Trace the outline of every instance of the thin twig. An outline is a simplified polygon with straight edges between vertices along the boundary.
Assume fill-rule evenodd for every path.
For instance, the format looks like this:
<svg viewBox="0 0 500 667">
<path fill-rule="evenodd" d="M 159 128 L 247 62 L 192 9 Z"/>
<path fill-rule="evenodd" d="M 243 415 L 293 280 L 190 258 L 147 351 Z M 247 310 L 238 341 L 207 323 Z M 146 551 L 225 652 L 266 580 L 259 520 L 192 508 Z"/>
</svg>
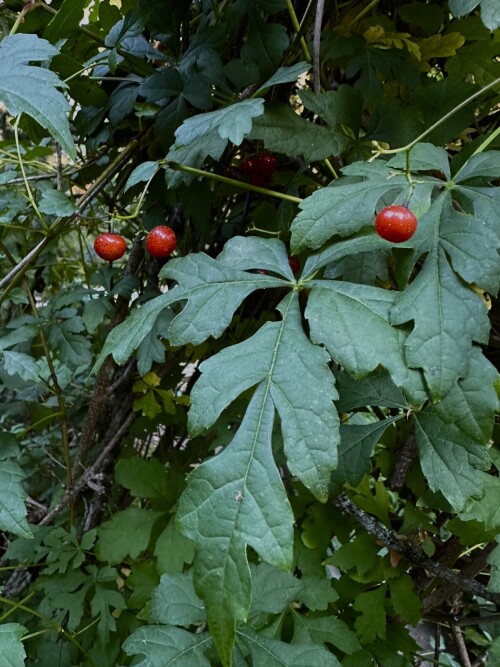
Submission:
<svg viewBox="0 0 500 667">
<path fill-rule="evenodd" d="M 462 667 L 472 667 L 463 636 L 460 627 L 456 624 L 450 621 L 450 626 L 454 639 L 459 657 Z"/>
<path fill-rule="evenodd" d="M 402 447 L 397 461 L 390 479 L 389 486 L 390 490 L 400 490 L 403 486 L 414 461 L 416 455 L 417 449 L 416 441 L 413 433 L 410 433 L 406 439 Z"/>
</svg>

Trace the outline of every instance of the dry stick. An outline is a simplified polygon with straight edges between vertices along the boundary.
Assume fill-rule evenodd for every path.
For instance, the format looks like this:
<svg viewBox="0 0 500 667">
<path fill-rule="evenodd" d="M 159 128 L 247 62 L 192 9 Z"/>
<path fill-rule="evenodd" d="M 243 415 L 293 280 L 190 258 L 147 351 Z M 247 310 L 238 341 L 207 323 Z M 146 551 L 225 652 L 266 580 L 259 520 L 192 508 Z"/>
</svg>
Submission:
<svg viewBox="0 0 500 667">
<path fill-rule="evenodd" d="M 450 621 L 450 627 L 452 632 L 459 656 L 462 667 L 472 667 L 465 643 L 460 627 L 456 624 Z"/>
<path fill-rule="evenodd" d="M 399 539 L 396 534 L 380 524 L 371 516 L 352 502 L 346 494 L 341 494 L 334 500 L 335 504 L 361 524 L 365 529 L 392 550 L 403 555 L 411 562 L 443 579 L 459 589 L 491 601 L 500 605 L 500 594 L 489 591 L 486 587 L 473 579 L 458 573 L 427 557 L 422 551 Z"/>
<path fill-rule="evenodd" d="M 401 449 L 400 453 L 389 482 L 389 489 L 397 491 L 403 487 L 416 455 L 417 449 L 416 440 L 413 433 L 410 433 L 406 439 Z"/>
<path fill-rule="evenodd" d="M 321 91 L 320 68 L 320 55 L 321 33 L 322 24 L 324 9 L 324 0 L 317 0 L 314 29 L 313 44 L 313 86 L 314 92 L 319 94 Z"/>
<path fill-rule="evenodd" d="M 125 420 L 110 439 L 92 465 L 74 482 L 73 487 L 66 492 L 62 499 L 39 523 L 39 525 L 46 525 L 50 523 L 54 517 L 58 514 L 71 502 L 78 496 L 81 491 L 96 474 L 104 468 L 112 451 L 119 443 L 131 425 L 137 417 L 138 413 L 132 412 Z"/>
</svg>

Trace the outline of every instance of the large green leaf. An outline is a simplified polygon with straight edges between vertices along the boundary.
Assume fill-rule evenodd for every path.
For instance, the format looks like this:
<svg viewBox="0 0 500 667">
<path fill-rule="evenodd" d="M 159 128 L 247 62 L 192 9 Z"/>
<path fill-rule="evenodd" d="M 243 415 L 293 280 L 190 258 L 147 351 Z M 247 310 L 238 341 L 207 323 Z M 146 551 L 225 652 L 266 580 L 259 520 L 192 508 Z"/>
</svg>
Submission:
<svg viewBox="0 0 500 667">
<path fill-rule="evenodd" d="M 68 36 L 78 28 L 84 16 L 84 10 L 91 0 L 64 0 L 54 17 L 47 26 L 44 31 L 44 38 L 50 42 L 54 42 Z"/>
<path fill-rule="evenodd" d="M 70 107 L 66 99 L 56 88 L 66 87 L 56 74 L 45 68 L 30 65 L 26 63 L 48 61 L 58 53 L 58 49 L 45 40 L 31 34 L 17 34 L 4 38 L 0 45 L 0 99 L 6 106 L 9 112 L 15 116 L 25 113 L 32 117 L 52 134 L 72 158 L 76 158 L 76 153 L 67 118 Z"/>
<path fill-rule="evenodd" d="M 99 535 L 95 550 L 98 559 L 114 564 L 119 563 L 126 557 L 136 558 L 147 548 L 156 521 L 161 517 L 162 513 L 139 507 L 130 507 L 122 511 L 118 512 L 109 520 L 104 522 L 99 529 Z M 133 534 L 133 540 L 129 539 Z"/>
<path fill-rule="evenodd" d="M 285 26 L 278 23 L 273 23 L 265 20 L 260 14 L 257 8 L 254 8 L 251 3 L 250 8 L 251 8 L 249 20 L 249 31 L 247 39 L 241 50 L 241 56 L 244 61 L 256 63 L 262 75 L 266 76 L 270 74 L 281 61 L 283 53 L 288 46 L 289 40 Z"/>
<path fill-rule="evenodd" d="M 26 655 L 23 644 L 20 637 L 27 632 L 25 627 L 17 623 L 9 623 L 0 625 L 0 653 L 4 667 L 24 667 Z"/>
<path fill-rule="evenodd" d="M 210 667 L 210 662 L 204 653 L 212 646 L 212 640 L 208 632 L 195 634 L 177 627 L 152 625 L 140 628 L 131 634 L 123 644 L 123 649 L 127 655 L 141 655 L 145 656 L 143 660 L 133 663 L 138 667 Z"/>
<path fill-rule="evenodd" d="M 401 293 L 391 312 L 391 323 L 398 325 L 414 320 L 414 327 L 406 342 L 406 358 L 409 365 L 416 368 L 422 368 L 432 399 L 437 400 L 445 396 L 458 378 L 466 375 L 472 341 L 486 343 L 489 335 L 489 325 L 486 306 L 478 295 L 464 284 L 455 271 L 460 271 L 465 281 L 475 280 L 478 284 L 490 282 L 479 261 L 468 261 L 468 257 L 490 259 L 496 253 L 494 241 L 483 224 L 453 210 L 447 194 L 443 194 L 434 203 L 430 210 L 420 221 L 415 237 L 414 263 L 422 254 L 427 253 L 423 267 L 408 288 Z"/>
<path fill-rule="evenodd" d="M 293 643 L 326 643 L 331 644 L 347 654 L 353 653 L 361 648 L 361 646 L 356 634 L 348 626 L 343 620 L 334 616 L 310 617 L 294 611 L 293 616 L 294 626 Z"/>
<path fill-rule="evenodd" d="M 449 0 L 449 8 L 451 13 L 456 16 L 463 16 L 469 13 L 479 5 L 481 6 L 481 17 L 485 26 L 492 31 L 499 27 L 500 27 L 500 9 L 496 0 Z"/>
<path fill-rule="evenodd" d="M 223 410 L 245 390 L 261 382 L 264 384 L 280 417 L 286 455 L 291 472 L 295 475 L 322 500 L 326 500 L 330 473 L 336 464 L 336 446 L 338 442 L 338 418 L 333 403 L 337 396 L 334 386 L 334 378 L 327 366 L 329 358 L 324 350 L 311 344 L 303 330 L 297 296 L 292 292 L 280 305 L 283 318 L 281 322 L 267 322 L 256 334 L 246 341 L 225 349 L 200 365 L 201 377 L 192 389 L 189 419 L 190 432 L 194 435 L 213 424 Z"/>
<path fill-rule="evenodd" d="M 274 416 L 274 409 L 268 385 L 262 382 L 251 400 L 240 427 L 230 445 L 215 457 L 199 466 L 189 477 L 188 485 L 179 502 L 178 518 L 182 531 L 189 537 L 196 540 L 195 585 L 198 593 L 205 601 L 209 625 L 224 666 L 230 665 L 235 636 L 235 621 L 246 621 L 251 603 L 251 578 L 245 548 L 248 544 L 264 559 L 279 569 L 290 569 L 292 564 L 293 526 L 294 518 L 279 474 L 273 459 L 271 444 Z"/>
<path fill-rule="evenodd" d="M 177 346 L 190 342 L 194 344 L 200 343 L 210 336 L 219 337 L 227 327 L 236 309 L 247 295 L 258 289 L 266 287 L 278 287 L 289 283 L 281 279 L 270 276 L 249 273 L 232 268 L 223 261 L 217 261 L 202 253 L 197 253 L 169 261 L 162 271 L 160 276 L 177 280 L 177 286 L 136 309 L 123 323 L 111 331 L 101 352 L 94 365 L 93 372 L 97 372 L 106 357 L 111 353 L 117 363 L 124 363 L 138 347 L 154 327 L 160 313 L 171 304 L 178 301 L 187 302 L 183 310 L 173 319 L 168 330 L 169 340 Z M 258 257 L 254 258 L 258 267 Z"/>
<path fill-rule="evenodd" d="M 252 585 L 252 605 L 250 610 L 249 621 L 252 626 L 256 627 L 256 619 L 262 614 L 270 613 L 277 614 L 281 613 L 288 605 L 297 600 L 304 586 L 300 579 L 296 578 L 290 573 L 281 571 L 274 568 L 265 562 L 262 562 L 258 565 L 251 565 Z"/>
</svg>

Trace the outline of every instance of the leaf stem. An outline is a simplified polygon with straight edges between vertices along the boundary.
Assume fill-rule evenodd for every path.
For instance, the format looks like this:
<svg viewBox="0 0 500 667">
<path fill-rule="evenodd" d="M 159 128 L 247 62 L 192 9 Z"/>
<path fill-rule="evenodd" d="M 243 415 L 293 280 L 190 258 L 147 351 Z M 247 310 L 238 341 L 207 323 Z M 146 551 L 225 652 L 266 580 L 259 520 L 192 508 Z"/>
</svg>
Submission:
<svg viewBox="0 0 500 667">
<path fill-rule="evenodd" d="M 472 101 L 480 97 L 483 93 L 497 85 L 500 84 L 500 77 L 498 77 L 462 102 L 443 116 L 429 127 L 415 139 L 408 144 L 402 147 L 394 149 L 385 149 L 379 146 L 374 155 L 370 160 L 376 159 L 380 155 L 395 154 L 410 150 L 457 112 L 466 106 Z M 376 142 L 373 144 L 377 146 Z"/>
<path fill-rule="evenodd" d="M 21 154 L 18 128 L 20 119 L 22 114 L 20 114 L 16 119 L 14 126 L 15 141 L 18 159 L 24 183 L 26 188 L 28 200 L 29 200 L 37 216 L 45 229 L 47 229 L 44 219 L 39 210 L 28 182 L 23 160 Z"/>
<path fill-rule="evenodd" d="M 29 2 L 24 5 L 22 9 L 18 14 L 14 24 L 10 31 L 9 36 L 11 36 L 15 34 L 24 21 L 25 15 L 40 5 L 39 0 L 35 0 L 35 2 Z"/>
<path fill-rule="evenodd" d="M 284 0 L 289 13 L 292 23 L 292 25 L 296 33 L 299 34 L 300 32 L 300 25 L 294 8 L 291 0 Z M 302 35 L 300 38 L 300 43 L 303 54 L 305 58 L 308 62 L 312 62 L 311 54 L 310 53 L 305 40 Z"/>
<path fill-rule="evenodd" d="M 210 172 L 172 162 L 162 161 L 161 163 L 176 171 L 181 171 L 213 180 L 215 180 L 246 190 L 263 194 L 295 203 L 301 203 L 304 199 L 297 197 L 256 186 Z"/>
</svg>

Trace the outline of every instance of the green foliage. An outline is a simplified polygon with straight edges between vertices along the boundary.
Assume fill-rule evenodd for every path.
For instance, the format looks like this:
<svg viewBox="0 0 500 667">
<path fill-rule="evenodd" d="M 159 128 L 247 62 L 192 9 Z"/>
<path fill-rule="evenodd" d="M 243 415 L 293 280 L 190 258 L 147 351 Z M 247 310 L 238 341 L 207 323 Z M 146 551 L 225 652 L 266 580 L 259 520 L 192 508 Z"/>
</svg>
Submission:
<svg viewBox="0 0 500 667">
<path fill-rule="evenodd" d="M 431 649 L 439 664 L 456 664 L 447 627 L 458 618 L 470 664 L 498 663 L 498 624 L 478 617 L 494 615 L 499 602 L 500 458 L 497 450 L 500 385 L 498 373 L 499 205 L 499 14 L 494 0 L 392 3 L 326 3 L 320 27 L 317 3 L 277 0 L 153 1 L 20 3 L 8 0 L 1 15 L 0 71 L 0 309 L 0 655 L 12 665 L 157 666 L 409 667 L 429 657 L 418 635 L 423 620 L 442 629 L 443 645 Z M 417 232 L 400 245 L 383 240 L 374 228 L 375 213 L 391 205 L 408 206 L 418 219 Z M 145 235 L 160 224 L 173 228 L 178 243 L 172 256 L 158 261 L 145 251 Z M 91 249 L 96 235 L 107 230 L 122 235 L 128 247 L 123 258 L 107 264 Z"/>
</svg>

